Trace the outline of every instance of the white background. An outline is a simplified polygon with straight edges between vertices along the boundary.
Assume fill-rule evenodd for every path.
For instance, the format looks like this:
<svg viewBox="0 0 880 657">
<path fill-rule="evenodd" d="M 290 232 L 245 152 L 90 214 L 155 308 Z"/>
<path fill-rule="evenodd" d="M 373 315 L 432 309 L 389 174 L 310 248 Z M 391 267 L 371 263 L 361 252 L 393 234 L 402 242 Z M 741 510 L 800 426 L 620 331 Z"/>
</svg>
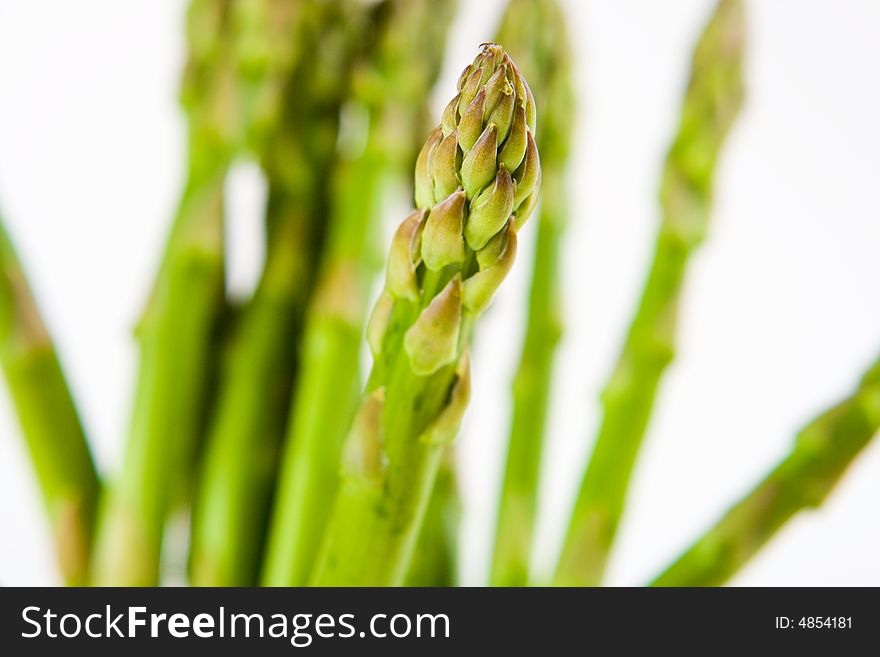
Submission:
<svg viewBox="0 0 880 657">
<path fill-rule="evenodd" d="M 786 451 L 794 431 L 820 409 L 846 394 L 880 348 L 880 194 L 880 88 L 878 81 L 880 4 L 867 0 L 771 0 L 748 2 L 748 98 L 718 171 L 716 208 L 709 239 L 692 264 L 684 301 L 678 358 L 666 377 L 639 466 L 609 581 L 637 585 L 651 576 Z M 130 331 L 144 300 L 177 198 L 183 152 L 182 120 L 175 101 L 183 55 L 183 0 L 0 0 L 0 202 L 59 348 L 102 468 L 112 469 L 120 460 L 135 361 Z M 567 330 L 559 359 L 537 562 L 547 572 L 598 420 L 596 401 L 641 287 L 657 222 L 656 189 L 663 156 L 675 126 L 691 47 L 712 4 L 709 0 L 570 0 L 566 5 L 575 47 L 581 119 L 574 143 L 572 218 L 564 259 Z M 734 581 L 738 584 L 880 584 L 880 442 L 867 450 L 824 509 L 797 517 Z M 463 562 L 465 582 L 479 585 L 485 573 L 508 409 L 509 380 L 518 352 L 530 250 L 525 253 L 481 329 L 475 364 L 475 396 L 461 441 L 466 512 Z M 47 527 L 5 390 L 0 385 L 0 583 L 45 584 L 57 582 Z M 246 291 L 259 270 L 257 219 L 262 190 L 257 171 L 244 165 L 232 183 L 232 287 Z M 437 100 L 438 109 L 478 44 L 491 38 L 501 1 L 462 2 Z"/>
</svg>

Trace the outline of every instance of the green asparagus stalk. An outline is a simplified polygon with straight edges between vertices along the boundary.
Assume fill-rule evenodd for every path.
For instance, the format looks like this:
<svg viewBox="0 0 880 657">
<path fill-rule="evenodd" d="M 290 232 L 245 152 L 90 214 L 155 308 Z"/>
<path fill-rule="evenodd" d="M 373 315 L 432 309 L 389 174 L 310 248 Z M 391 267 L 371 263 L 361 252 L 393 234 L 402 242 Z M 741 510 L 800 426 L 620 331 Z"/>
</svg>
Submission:
<svg viewBox="0 0 880 657">
<path fill-rule="evenodd" d="M 268 585 L 306 585 L 323 534 L 327 513 L 336 492 L 341 447 L 357 405 L 359 393 L 358 355 L 370 286 L 380 262 L 376 247 L 381 221 L 381 195 L 391 181 L 401 179 L 422 122 L 421 108 L 439 71 L 446 30 L 451 20 L 453 1 L 391 0 L 378 6 L 373 17 L 373 42 L 357 67 L 347 113 L 367 117 L 362 140 L 348 134 L 350 142 L 362 142 L 362 146 L 347 145 L 334 171 L 329 234 L 314 298 L 310 305 L 303 343 L 300 377 L 292 403 L 293 409 L 281 470 L 278 497 L 271 528 L 263 580 Z"/>
<path fill-rule="evenodd" d="M 349 34 L 353 8 L 349 1 L 299 1 L 299 14 L 291 14 L 288 41 L 296 44 L 299 51 L 284 97 L 297 94 L 298 102 L 287 102 L 276 135 L 265 143 L 263 165 L 269 184 L 267 261 L 257 291 L 244 312 L 234 335 L 219 397 L 218 410 L 211 427 L 194 513 L 192 560 L 192 578 L 196 585 L 239 586 L 256 584 L 281 442 L 284 432 L 304 310 L 312 290 L 326 211 L 326 181 L 336 146 L 341 96 L 347 77 L 353 35 Z"/>
<path fill-rule="evenodd" d="M 0 218 L 0 362 L 37 478 L 54 537 L 56 554 L 63 579 L 68 585 L 84 585 L 87 580 L 93 526 L 99 487 L 99 481 L 83 429 L 55 349 L 38 309 L 10 239 Z"/>
<path fill-rule="evenodd" d="M 519 63 L 527 78 L 534 81 L 533 92 L 543 110 L 537 128 L 536 139 L 542 155 L 543 189 L 524 343 L 513 387 L 513 411 L 504 481 L 502 489 L 491 582 L 497 586 L 525 586 L 528 582 L 529 565 L 536 512 L 538 483 L 556 348 L 561 335 L 559 275 L 560 245 L 568 215 L 566 168 L 569 155 L 571 127 L 575 121 L 568 35 L 563 14 L 555 0 L 510 0 L 497 39 Z"/>
<path fill-rule="evenodd" d="M 148 306 L 136 331 L 140 349 L 140 367 L 129 436 L 121 473 L 107 502 L 98 537 L 95 583 L 111 585 L 155 585 L 159 578 L 159 559 L 165 522 L 172 502 L 187 478 L 192 450 L 202 422 L 213 335 L 224 303 L 223 228 L 223 183 L 232 155 L 236 129 L 236 107 L 230 55 L 223 39 L 214 38 L 229 21 L 229 5 L 221 0 L 198 0 L 192 4 L 188 26 L 191 56 L 186 74 L 184 97 L 189 123 L 189 156 L 188 179 Z"/>
<path fill-rule="evenodd" d="M 448 448 L 444 453 L 417 542 L 405 582 L 408 587 L 448 587 L 455 586 L 458 580 L 458 541 L 461 512 L 461 503 L 458 493 L 452 450 Z"/>
<path fill-rule="evenodd" d="M 764 479 L 652 582 L 652 586 L 717 586 L 723 584 L 757 553 L 791 517 L 802 510 L 819 507 L 831 493 L 850 465 L 880 429 L 880 359 L 864 376 L 853 394 L 817 417 L 800 431 L 790 452 Z"/>
<path fill-rule="evenodd" d="M 470 383 L 466 347 L 472 323 L 489 302 L 514 262 L 517 231 L 537 203 L 540 167 L 534 136 L 535 101 L 517 68 L 499 45 L 487 43 L 459 79 L 457 96 L 447 105 L 441 124 L 430 135 L 417 160 L 415 186 L 417 208 L 401 224 L 392 240 L 387 265 L 386 288 L 373 311 L 366 334 L 375 359 L 367 387 L 344 448 L 341 482 L 311 583 L 317 585 L 400 585 L 406 573 L 444 449 L 455 436 L 468 401 Z"/>
<path fill-rule="evenodd" d="M 667 158 L 660 195 L 663 216 L 652 266 L 637 314 L 632 323 L 621 355 L 601 398 L 604 414 L 597 439 L 574 510 L 555 581 L 560 585 L 599 585 L 623 511 L 628 486 L 662 375 L 673 357 L 679 300 L 689 258 L 704 237 L 709 219 L 713 175 L 718 154 L 742 102 L 743 9 L 740 0 L 720 0 L 694 52 L 690 83 L 684 101 L 679 131 Z"/>
</svg>

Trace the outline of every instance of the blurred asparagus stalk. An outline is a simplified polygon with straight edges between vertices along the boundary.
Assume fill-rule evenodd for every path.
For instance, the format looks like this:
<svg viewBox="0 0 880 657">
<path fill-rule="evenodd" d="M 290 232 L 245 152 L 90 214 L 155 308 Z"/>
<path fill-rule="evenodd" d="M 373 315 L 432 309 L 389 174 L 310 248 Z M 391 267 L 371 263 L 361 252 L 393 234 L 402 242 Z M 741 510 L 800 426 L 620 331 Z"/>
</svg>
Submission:
<svg viewBox="0 0 880 657">
<path fill-rule="evenodd" d="M 317 585 L 399 585 L 403 582 L 445 445 L 455 438 L 469 398 L 469 371 L 466 350 L 471 324 L 489 302 L 513 264 L 516 247 L 516 232 L 536 204 L 541 170 L 534 138 L 535 102 L 518 69 L 499 46 L 487 43 L 459 80 L 457 96 L 447 105 L 441 125 L 431 133 L 417 160 L 415 187 L 417 208 L 400 225 L 390 245 L 385 291 L 375 306 L 366 333 L 374 358 L 373 368 L 343 454 L 342 479 L 311 583 Z"/>
<path fill-rule="evenodd" d="M 198 585 L 252 586 L 257 580 L 281 442 L 285 427 L 303 314 L 314 283 L 317 255 L 321 250 L 330 164 L 336 149 L 341 93 L 345 87 L 359 16 L 352 2 L 307 0 L 297 3 L 277 52 L 284 56 L 286 43 L 297 44 L 291 76 L 284 89 L 285 111 L 273 137 L 265 140 L 263 166 L 269 182 L 267 256 L 262 278 L 235 331 L 209 437 L 194 515 L 192 559 L 193 582 Z"/>
<path fill-rule="evenodd" d="M 342 444 L 357 405 L 359 385 L 358 357 L 369 289 L 381 261 L 375 249 L 381 227 L 381 199 L 383 190 L 403 176 L 422 125 L 425 100 L 439 72 L 446 34 L 455 3 L 451 0 L 388 0 L 374 9 L 372 42 L 357 65 L 346 111 L 350 118 L 361 117 L 365 125 L 350 125 L 348 139 L 333 173 L 330 230 L 314 297 L 310 305 L 304 334 L 300 374 L 292 404 L 292 413 L 280 475 L 277 501 L 270 530 L 263 582 L 269 585 L 301 586 L 307 583 L 336 491 Z"/>
<path fill-rule="evenodd" d="M 92 533 L 99 488 L 99 480 L 81 423 L 56 353 L 10 239 L 0 218 L 0 362 L 36 475 L 51 526 L 59 565 L 63 579 L 69 585 L 83 585 L 87 582 Z"/>
<path fill-rule="evenodd" d="M 105 516 L 101 518 L 94 582 L 106 585 L 154 585 L 158 583 L 160 550 L 169 508 L 185 482 L 195 441 L 202 423 L 213 337 L 224 302 L 223 229 L 223 184 L 234 149 L 238 108 L 228 43 L 231 5 L 223 0 L 196 0 L 191 6 L 188 23 L 190 55 L 183 92 L 189 131 L 189 159 L 186 185 L 149 303 L 136 331 L 141 355 L 133 413 L 121 474 L 110 493 Z"/>
<path fill-rule="evenodd" d="M 528 584 L 529 566 L 537 503 L 538 484 L 556 349 L 562 331 L 559 295 L 559 269 L 560 245 L 568 215 L 566 170 L 574 121 L 574 108 L 568 35 L 563 14 L 556 0 L 510 0 L 496 39 L 518 63 L 525 76 L 534 82 L 532 89 L 542 111 L 537 127 L 536 140 L 542 155 L 542 203 L 539 215 L 525 339 L 513 387 L 513 413 L 499 515 L 491 580 L 495 586 L 524 586 Z"/>
<path fill-rule="evenodd" d="M 793 516 L 801 510 L 819 507 L 830 494 L 850 465 L 880 429 L 880 359 L 863 377 L 853 394 L 817 417 L 800 431 L 790 452 L 753 490 L 726 512 L 724 516 L 652 582 L 652 586 L 719 586 L 738 571 Z"/>
<path fill-rule="evenodd" d="M 458 552 L 459 529 L 461 514 L 461 501 L 458 493 L 453 449 L 449 446 L 444 452 L 417 541 L 412 560 L 405 579 L 406 587 L 451 587 L 457 584 L 459 575 Z"/>
<path fill-rule="evenodd" d="M 598 585 L 601 581 L 624 506 L 628 486 L 662 375 L 674 354 L 678 303 L 689 258 L 701 242 L 708 227 L 713 176 L 718 154 L 741 105 L 743 93 L 742 74 L 744 19 L 741 0 L 720 0 L 694 51 L 691 77 L 683 105 L 679 131 L 667 158 L 660 195 L 663 216 L 652 266 L 637 314 L 631 325 L 618 362 L 602 395 L 603 417 L 597 440 L 577 499 L 555 580 L 558 585 Z"/>
</svg>

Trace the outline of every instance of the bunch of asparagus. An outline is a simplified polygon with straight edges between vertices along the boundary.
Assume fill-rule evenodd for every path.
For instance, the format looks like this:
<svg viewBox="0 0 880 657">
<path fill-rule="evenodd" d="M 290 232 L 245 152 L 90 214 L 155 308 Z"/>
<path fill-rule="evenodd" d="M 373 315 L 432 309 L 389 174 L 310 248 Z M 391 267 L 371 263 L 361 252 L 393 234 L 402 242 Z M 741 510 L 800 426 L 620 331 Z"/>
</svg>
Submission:
<svg viewBox="0 0 880 657">
<path fill-rule="evenodd" d="M 509 441 L 490 582 L 507 587 L 536 583 L 531 567 L 541 459 L 562 315 L 558 271 L 564 227 L 569 219 L 567 165 L 575 113 L 566 19 L 556 0 L 509 0 L 496 36 L 466 68 L 433 131 L 428 100 L 440 70 L 455 0 L 192 0 L 188 21 L 189 58 L 182 88 L 188 128 L 188 176 L 149 302 L 137 330 L 141 359 L 123 468 L 112 480 L 98 476 L 71 392 L 8 235 L 0 226 L 0 360 L 54 531 L 61 573 L 68 584 L 156 585 L 165 579 L 164 564 L 176 548 L 164 535 L 171 518 L 186 510 L 191 518 L 188 577 L 194 585 L 454 585 L 458 508 L 452 444 L 470 396 L 469 343 L 475 325 L 514 263 L 523 222 L 539 207 L 525 335 L 514 387 Z M 708 231 L 715 166 L 742 102 L 743 12 L 740 0 L 720 0 L 695 48 L 679 129 L 669 151 L 660 188 L 661 221 L 654 258 L 643 295 L 603 397 L 604 416 L 573 512 L 553 584 L 601 584 L 625 505 L 627 490 L 663 374 L 674 353 L 676 315 L 690 257 Z M 879 362 L 864 376 L 855 392 L 802 430 L 789 456 L 654 581 L 654 585 L 716 585 L 728 580 L 795 512 L 821 503 L 880 426 Z M 266 256 L 258 286 L 245 302 L 228 297 L 224 288 L 224 189 L 230 170 L 244 159 L 258 163 L 269 185 L 265 218 Z M 397 228 L 384 261 L 384 286 L 367 321 L 367 298 L 383 261 L 379 245 L 387 195 L 410 184 L 415 208 Z M 359 363 L 364 342 L 374 362 L 363 388 Z"/>
</svg>

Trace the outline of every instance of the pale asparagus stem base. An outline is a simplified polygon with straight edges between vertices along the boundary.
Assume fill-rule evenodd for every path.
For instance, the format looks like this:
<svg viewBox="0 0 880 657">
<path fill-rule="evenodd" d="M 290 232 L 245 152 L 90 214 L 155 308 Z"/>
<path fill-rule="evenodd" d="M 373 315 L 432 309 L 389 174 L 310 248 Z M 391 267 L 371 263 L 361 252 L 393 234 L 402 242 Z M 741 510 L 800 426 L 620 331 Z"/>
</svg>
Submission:
<svg viewBox="0 0 880 657">
<path fill-rule="evenodd" d="M 721 0 L 695 48 L 690 81 L 683 104 L 679 132 L 668 154 L 660 195 L 663 217 L 649 278 L 617 364 L 602 395 L 603 415 L 596 443 L 577 498 L 555 580 L 557 585 L 600 585 L 623 511 L 630 481 L 662 376 L 674 353 L 678 307 L 688 260 L 707 232 L 713 177 L 717 157 L 742 102 L 743 12 L 740 0 Z"/>
<path fill-rule="evenodd" d="M 757 553 L 792 516 L 803 510 L 818 507 L 827 498 L 850 465 L 880 429 L 880 361 L 864 378 L 855 393 L 818 417 L 801 430 L 789 455 L 752 490 L 661 574 L 652 582 L 652 586 L 717 586 L 723 584 Z"/>
<path fill-rule="evenodd" d="M 87 582 L 92 533 L 99 488 L 99 481 L 82 427 L 55 350 L 41 317 L 11 243 L 0 220 L 0 363 L 38 482 L 51 527 L 62 578 L 69 585 L 83 585 Z"/>
</svg>

